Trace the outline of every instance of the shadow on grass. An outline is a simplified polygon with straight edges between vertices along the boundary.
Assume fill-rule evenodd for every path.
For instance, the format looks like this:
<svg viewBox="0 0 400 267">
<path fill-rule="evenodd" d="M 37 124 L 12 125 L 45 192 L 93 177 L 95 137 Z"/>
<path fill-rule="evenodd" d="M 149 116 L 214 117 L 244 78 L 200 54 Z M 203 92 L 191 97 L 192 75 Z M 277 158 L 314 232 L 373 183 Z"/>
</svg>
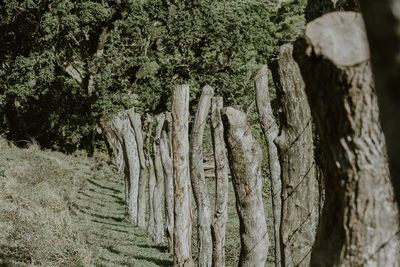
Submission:
<svg viewBox="0 0 400 267">
<path fill-rule="evenodd" d="M 75 203 L 70 204 L 77 210 L 80 212 L 90 216 L 99 218 L 107 220 L 112 220 L 117 222 L 121 222 L 125 220 L 125 217 L 117 217 L 106 215 L 97 214 L 92 212 L 88 212 L 89 208 L 83 208 L 79 206 Z"/>
<path fill-rule="evenodd" d="M 87 181 L 91 184 L 100 188 L 112 191 L 114 193 L 120 193 L 123 191 L 119 190 L 118 190 L 114 188 L 105 186 L 100 184 L 96 182 L 91 179 L 87 179 Z"/>
<path fill-rule="evenodd" d="M 164 245 L 154 245 L 142 244 L 138 244 L 135 246 L 142 248 L 151 248 L 156 249 L 162 253 L 168 253 L 168 246 Z"/>
<path fill-rule="evenodd" d="M 125 203 L 124 199 L 118 196 L 106 194 L 103 195 L 106 195 L 115 199 L 115 203 L 117 203 L 121 205 L 124 205 Z M 81 191 L 78 192 L 78 193 L 83 195 L 91 199 L 96 197 L 92 195 L 89 195 L 88 193 Z M 93 189 L 89 189 L 89 191 L 99 194 L 103 194 L 104 193 L 94 191 Z"/>
<path fill-rule="evenodd" d="M 158 265 L 159 266 L 173 266 L 173 264 L 172 260 L 166 260 L 149 257 L 143 256 L 135 256 L 136 259 L 140 260 L 144 260 L 150 262 L 151 262 Z"/>
</svg>

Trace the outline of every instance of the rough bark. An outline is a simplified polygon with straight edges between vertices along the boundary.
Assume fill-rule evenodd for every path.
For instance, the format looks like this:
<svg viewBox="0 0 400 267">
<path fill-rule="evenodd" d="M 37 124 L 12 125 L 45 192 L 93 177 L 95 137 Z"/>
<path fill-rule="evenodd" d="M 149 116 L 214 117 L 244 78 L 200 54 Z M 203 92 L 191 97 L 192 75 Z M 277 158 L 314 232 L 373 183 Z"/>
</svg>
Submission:
<svg viewBox="0 0 400 267">
<path fill-rule="evenodd" d="M 191 216 L 191 204 L 190 181 L 189 154 L 189 139 L 188 135 L 189 113 L 189 85 L 179 85 L 174 87 L 173 93 L 172 104 L 173 132 L 173 153 L 174 181 L 174 265 L 182 267 L 194 264 L 191 257 L 191 237 L 192 233 Z"/>
<path fill-rule="evenodd" d="M 222 118 L 224 126 L 224 136 L 226 141 L 233 184 L 236 197 L 236 205 L 240 222 L 240 226 L 241 248 L 239 266 L 244 267 L 264 267 L 268 254 L 269 242 L 267 228 L 264 211 L 262 196 L 262 184 L 261 163 L 263 157 L 261 147 L 252 135 L 249 127 L 247 123 L 247 117 L 245 113 L 233 108 L 230 107 L 222 109 Z"/>
<path fill-rule="evenodd" d="M 148 181 L 148 170 L 146 166 L 146 162 L 144 154 L 144 149 L 142 129 L 141 116 L 137 113 L 131 110 L 128 114 L 131 124 L 135 133 L 135 137 L 137 145 L 139 158 L 140 170 L 139 182 L 138 195 L 138 208 L 137 206 L 138 214 L 138 227 L 145 227 L 146 223 L 145 218 L 147 206 L 146 197 L 146 185 Z"/>
<path fill-rule="evenodd" d="M 371 51 L 371 58 L 375 81 L 375 87 L 377 92 L 381 115 L 382 127 L 385 135 L 390 163 L 392 182 L 395 188 L 397 203 L 400 204 L 400 144 L 399 140 L 400 130 L 400 124 L 396 114 L 400 114 L 400 106 L 398 102 L 400 98 L 400 63 L 397 58 L 400 58 L 400 34 L 399 30 L 400 24 L 400 17 L 398 11 L 400 4 L 400 0 L 382 0 L 378 1 L 364 0 L 362 4 L 362 8 Z"/>
<path fill-rule="evenodd" d="M 282 215 L 280 232 L 281 236 L 281 260 L 283 266 L 309 266 L 311 251 L 315 238 L 317 228 L 318 208 L 318 181 L 316 177 L 315 169 L 311 114 L 303 81 L 299 67 L 292 57 L 293 45 L 287 44 L 280 47 L 278 59 L 274 61 L 271 68 L 281 110 L 279 115 L 280 119 L 280 134 L 275 140 L 278 149 L 281 168 L 282 190 Z"/>
<path fill-rule="evenodd" d="M 398 208 L 394 200 L 394 194 L 389 175 L 384 138 L 380 127 L 377 100 L 373 87 L 373 80 L 370 66 L 368 45 L 361 15 L 351 12 L 334 12 L 326 15 L 308 24 L 306 28 L 307 47 L 298 52 L 302 71 L 306 84 L 316 128 L 321 140 L 322 147 L 328 159 L 324 171 L 326 191 L 326 199 L 317 241 L 313 250 L 311 266 L 397 266 L 400 261 L 399 245 L 399 219 Z"/>
<path fill-rule="evenodd" d="M 164 195 L 164 174 L 160 150 L 160 138 L 165 119 L 165 113 L 157 114 L 157 124 L 156 129 L 153 146 L 154 160 L 154 164 L 156 176 L 156 183 L 153 198 L 154 219 L 155 223 L 154 234 L 154 243 L 160 244 L 163 242 L 164 232 L 163 207 L 164 201 L 163 197 Z"/>
<path fill-rule="evenodd" d="M 229 183 L 228 178 L 228 172 L 229 164 L 227 156 L 227 152 L 224 139 L 224 130 L 221 115 L 221 111 L 223 107 L 223 97 L 212 97 L 211 130 L 214 152 L 215 172 L 215 179 L 216 191 L 214 215 L 211 227 L 211 230 L 213 243 L 212 262 L 212 266 L 219 267 L 225 267 L 225 241 L 226 225 L 228 218 L 227 214 L 228 196 L 228 187 Z"/>
<path fill-rule="evenodd" d="M 174 189 L 173 170 L 172 153 L 173 153 L 170 140 L 169 135 L 172 131 L 171 125 L 172 121 L 171 113 L 168 112 L 165 114 L 166 120 L 165 126 L 161 134 L 160 143 L 160 149 L 164 172 L 164 179 L 165 201 L 165 225 L 166 233 L 168 241 L 169 252 L 173 254 L 173 239 L 174 217 Z"/>
<path fill-rule="evenodd" d="M 205 267 L 211 266 L 212 260 L 212 248 L 211 225 L 211 210 L 210 201 L 208 195 L 203 166 L 203 141 L 204 129 L 211 104 L 211 99 L 215 91 L 209 86 L 205 86 L 202 90 L 190 138 L 190 165 L 191 183 L 197 208 L 197 219 L 198 266 Z"/>
<path fill-rule="evenodd" d="M 151 145 L 150 143 L 152 135 L 153 123 L 153 119 L 150 114 L 146 114 L 146 119 L 143 126 L 144 134 L 144 154 L 146 162 L 146 166 L 148 171 L 148 192 L 149 214 L 149 219 L 148 223 L 147 232 L 152 236 L 154 232 L 154 216 L 153 199 L 155 187 L 156 180 L 154 167 L 154 163 L 152 159 L 151 152 Z"/>
<path fill-rule="evenodd" d="M 267 146 L 270 178 L 271 186 L 271 193 L 273 210 L 274 230 L 275 252 L 275 266 L 281 266 L 281 253 L 280 246 L 281 248 L 280 236 L 281 214 L 282 205 L 281 196 L 282 188 L 281 173 L 281 169 L 277 147 L 274 141 L 278 136 L 279 130 L 273 114 L 268 88 L 268 68 L 265 64 L 258 72 L 255 78 L 255 83 L 256 103 L 259 116 L 259 120 Z"/>
<path fill-rule="evenodd" d="M 118 133 L 121 137 L 123 145 L 124 156 L 125 162 L 125 189 L 128 218 L 133 224 L 137 225 L 137 211 L 138 189 L 140 170 L 138 151 L 137 144 L 135 138 L 134 132 L 129 121 L 128 116 L 126 111 L 118 114 L 114 120 L 113 119 L 112 125 L 116 133 Z"/>
</svg>

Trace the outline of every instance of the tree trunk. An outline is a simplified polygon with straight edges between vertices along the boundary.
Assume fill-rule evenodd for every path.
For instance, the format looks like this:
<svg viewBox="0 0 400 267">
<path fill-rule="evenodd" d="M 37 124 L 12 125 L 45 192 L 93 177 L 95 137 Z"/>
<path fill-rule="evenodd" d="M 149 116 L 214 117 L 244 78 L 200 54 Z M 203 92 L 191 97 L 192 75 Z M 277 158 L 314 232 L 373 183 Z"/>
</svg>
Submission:
<svg viewBox="0 0 400 267">
<path fill-rule="evenodd" d="M 373 1 L 369 0 L 364 0 L 362 6 L 362 11 L 364 16 L 371 52 L 371 58 L 375 81 L 375 86 L 378 96 L 378 101 L 380 105 L 382 125 L 386 139 L 391 171 L 392 181 L 395 188 L 397 203 L 400 204 L 400 144 L 399 140 L 400 128 L 400 124 L 396 115 L 400 113 L 400 106 L 398 102 L 400 98 L 400 75 L 400 63 L 397 58 L 400 58 L 400 33 L 398 30 L 400 26 L 400 18 L 398 15 L 399 0 L 388 1 L 388 0 Z"/>
<path fill-rule="evenodd" d="M 326 191 L 326 199 L 317 241 L 313 251 L 311 266 L 397 266 L 400 261 L 399 245 L 399 217 L 398 208 L 394 200 L 394 194 L 390 179 L 386 157 L 385 144 L 379 121 L 379 113 L 376 96 L 373 89 L 373 80 L 370 66 L 368 45 L 361 15 L 353 12 L 334 12 L 326 15 L 308 24 L 306 28 L 306 37 L 308 41 L 307 56 L 303 52 L 299 58 L 306 83 L 315 123 L 316 129 L 321 139 L 321 145 L 327 157 L 326 167 L 324 171 Z"/>
<path fill-rule="evenodd" d="M 142 128 L 141 121 L 141 117 L 138 113 L 134 113 L 133 108 L 128 114 L 130 121 L 135 133 L 135 136 L 138 149 L 139 160 L 140 168 L 140 172 L 138 194 L 138 227 L 145 227 L 146 223 L 145 218 L 147 205 L 146 200 L 146 185 L 148 181 L 148 170 L 146 166 L 146 162 L 144 154 Z"/>
<path fill-rule="evenodd" d="M 137 144 L 135 138 L 134 132 L 129 121 L 128 116 L 126 110 L 125 112 L 119 113 L 113 121 L 113 126 L 116 134 L 120 135 L 123 142 L 123 146 L 125 163 L 125 187 L 126 201 L 128 214 L 128 218 L 133 224 L 137 225 L 137 211 L 138 189 L 140 170 L 139 158 Z"/>
<path fill-rule="evenodd" d="M 254 138 L 247 123 L 247 117 L 245 113 L 230 107 L 222 109 L 222 117 L 224 125 L 224 135 L 226 140 L 233 185 L 236 197 L 236 205 L 240 221 L 241 252 L 240 257 L 239 266 L 244 267 L 264 267 L 268 254 L 269 242 L 267 228 L 264 211 L 262 196 L 262 182 L 261 165 L 263 157 L 261 147 Z"/>
<path fill-rule="evenodd" d="M 282 190 L 281 171 L 281 166 L 279 161 L 278 150 L 274 141 L 277 137 L 279 132 L 278 126 L 275 121 L 271 105 L 271 102 L 268 89 L 268 68 L 265 64 L 258 72 L 255 79 L 256 101 L 260 124 L 266 141 L 268 152 L 269 169 L 271 185 L 271 194 L 273 209 L 274 230 L 275 252 L 275 266 L 281 266 L 281 244 L 280 235 L 281 215 L 282 203 L 281 194 Z"/>
<path fill-rule="evenodd" d="M 190 165 L 191 183 L 197 208 L 197 212 L 198 252 L 198 265 L 201 267 L 206 267 L 211 266 L 212 260 L 212 249 L 211 226 L 211 209 L 204 172 L 203 163 L 203 141 L 204 129 L 211 104 L 211 99 L 214 93 L 213 89 L 209 86 L 205 86 L 202 91 L 197 110 L 190 138 Z"/>
<path fill-rule="evenodd" d="M 165 114 L 166 118 L 166 123 L 167 127 L 164 128 L 161 134 L 160 145 L 161 158 L 162 160 L 164 171 L 165 206 L 165 225 L 167 238 L 168 240 L 169 252 L 173 254 L 173 239 L 174 217 L 174 193 L 173 182 L 174 184 L 173 175 L 173 170 L 172 153 L 173 153 L 169 136 L 172 130 L 171 126 L 172 120 L 171 113 L 168 112 Z"/>
<path fill-rule="evenodd" d="M 214 216 L 211 228 L 213 243 L 212 266 L 219 267 L 225 267 L 225 241 L 226 225 L 228 218 L 227 214 L 228 196 L 228 187 L 229 183 L 228 178 L 228 172 L 229 164 L 227 156 L 227 152 L 224 140 L 224 130 L 221 115 L 221 111 L 223 107 L 223 97 L 213 97 L 212 100 L 211 127 L 212 139 L 214 150 L 215 174 L 216 192 Z"/>
<path fill-rule="evenodd" d="M 312 122 L 310 109 L 305 91 L 305 86 L 298 66 L 292 57 L 293 45 L 287 44 L 280 47 L 278 58 L 272 65 L 272 71 L 278 98 L 280 103 L 281 111 L 279 115 L 280 119 L 280 134 L 275 140 L 278 150 L 281 167 L 282 191 L 282 205 L 281 236 L 282 256 L 281 260 L 283 266 L 309 266 L 312 247 L 315 241 L 318 213 L 319 215 L 318 202 L 319 197 L 318 190 L 318 182 L 315 171 L 314 153 L 312 129 Z"/>
<path fill-rule="evenodd" d="M 149 174 L 148 179 L 148 190 L 149 216 L 149 220 L 147 230 L 148 233 L 153 236 L 154 232 L 154 216 L 153 199 L 155 187 L 156 179 L 154 167 L 154 163 L 152 159 L 150 143 L 152 135 L 153 123 L 153 119 L 148 113 L 144 122 L 144 154 L 146 161 L 146 166 Z"/>
<path fill-rule="evenodd" d="M 156 177 L 156 182 L 153 199 L 154 217 L 155 222 L 154 241 L 155 243 L 160 244 L 163 242 L 164 232 L 163 207 L 164 201 L 163 197 L 164 195 L 164 176 L 163 167 L 161 159 L 160 146 L 160 138 L 165 119 L 165 114 L 162 113 L 156 116 L 157 124 L 156 129 L 153 146 L 154 158 L 154 162 Z"/>
<path fill-rule="evenodd" d="M 191 216 L 191 204 L 190 181 L 189 156 L 189 139 L 188 135 L 189 113 L 189 85 L 178 85 L 173 89 L 172 107 L 173 129 L 173 147 L 174 185 L 174 260 L 174 265 L 180 267 L 189 266 L 193 264 L 191 256 L 191 237 L 192 233 Z"/>
</svg>

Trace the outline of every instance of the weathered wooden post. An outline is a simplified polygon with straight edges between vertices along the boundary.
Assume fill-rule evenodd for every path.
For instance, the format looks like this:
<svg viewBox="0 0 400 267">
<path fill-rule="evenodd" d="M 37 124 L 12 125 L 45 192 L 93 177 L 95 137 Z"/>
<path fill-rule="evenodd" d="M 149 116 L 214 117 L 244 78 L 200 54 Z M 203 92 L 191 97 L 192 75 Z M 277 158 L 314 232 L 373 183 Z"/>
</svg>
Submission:
<svg viewBox="0 0 400 267">
<path fill-rule="evenodd" d="M 271 101 L 268 89 L 268 68 L 265 64 L 258 72 L 255 78 L 255 87 L 256 103 L 259 116 L 259 120 L 265 139 L 267 146 L 269 167 L 271 186 L 271 192 L 273 211 L 274 230 L 275 250 L 275 262 L 276 266 L 281 266 L 281 238 L 280 229 L 281 223 L 282 201 L 281 195 L 282 191 L 281 168 L 277 147 L 274 141 L 278 137 L 279 129 L 274 117 L 271 105 Z"/>
<path fill-rule="evenodd" d="M 145 217 L 147 205 L 146 200 L 146 186 L 148 182 L 148 177 L 149 173 L 146 164 L 146 160 L 144 154 L 144 149 L 142 129 L 141 116 L 137 113 L 131 110 L 128 114 L 132 127 L 135 133 L 135 137 L 137 145 L 139 158 L 140 170 L 139 184 L 138 193 L 138 227 L 145 227 L 146 225 Z"/>
<path fill-rule="evenodd" d="M 363 22 L 360 14 L 352 12 L 334 12 L 321 17 L 306 26 L 306 38 L 308 45 L 298 52 L 298 58 L 306 85 L 306 90 L 309 98 L 317 132 L 321 139 L 321 145 L 327 157 L 326 167 L 324 171 L 326 191 L 326 199 L 317 241 L 312 253 L 311 266 L 396 266 L 400 262 L 399 243 L 399 213 L 390 179 L 384 138 L 379 121 L 379 113 L 369 58 L 369 50 Z"/>
<path fill-rule="evenodd" d="M 278 59 L 272 62 L 271 67 L 281 111 L 279 115 L 280 119 L 280 134 L 275 140 L 278 149 L 281 168 L 282 190 L 281 243 L 282 249 L 282 266 L 309 266 L 311 252 L 316 236 L 319 211 L 319 184 L 315 172 L 315 167 L 311 111 L 305 91 L 305 85 L 299 67 L 292 57 L 293 45 L 285 44 L 280 47 Z"/>
<path fill-rule="evenodd" d="M 236 205 L 240 221 L 241 250 L 240 257 L 239 266 L 244 267 L 261 267 L 265 265 L 267 257 L 269 245 L 269 241 L 262 197 L 262 177 L 261 173 L 262 151 L 260 146 L 253 136 L 247 122 L 247 117 L 245 113 L 231 107 L 222 108 L 222 117 L 224 125 L 224 134 L 227 146 L 230 166 L 236 198 Z"/>
<path fill-rule="evenodd" d="M 153 123 L 153 119 L 150 114 L 146 114 L 146 118 L 143 123 L 144 143 L 144 153 L 148 175 L 148 192 L 149 214 L 149 220 L 148 224 L 147 231 L 152 237 L 154 233 L 154 217 L 153 198 L 156 180 L 154 166 L 151 153 L 151 144 L 150 142 L 152 137 Z"/>
<path fill-rule="evenodd" d="M 211 101 L 212 105 L 211 122 L 211 127 L 212 139 L 214 150 L 215 173 L 216 193 L 214 215 L 211 227 L 211 230 L 213 242 L 212 266 L 225 267 L 225 243 L 226 225 L 228 218 L 227 212 L 228 200 L 228 187 L 229 183 L 228 178 L 228 171 L 229 165 L 224 138 L 224 129 L 221 116 L 221 111 L 223 107 L 223 97 L 213 97 Z"/>
<path fill-rule="evenodd" d="M 207 267 L 211 266 L 212 260 L 212 248 L 211 225 L 211 210 L 210 201 L 208 195 L 203 166 L 203 141 L 204 129 L 211 104 L 211 99 L 215 91 L 210 86 L 206 86 L 202 89 L 202 93 L 199 102 L 191 134 L 190 143 L 190 152 L 189 156 L 190 160 L 190 165 L 191 183 L 197 207 L 197 216 L 198 246 L 199 252 L 198 256 L 199 266 L 203 267 Z"/>
<path fill-rule="evenodd" d="M 120 136 L 123 144 L 124 157 L 125 161 L 125 191 L 127 208 L 129 220 L 134 224 L 137 225 L 137 211 L 138 189 L 140 170 L 139 157 L 137 148 L 137 144 L 135 139 L 134 132 L 130 124 L 126 110 L 125 112 L 121 112 L 116 116 L 112 122 L 112 126 L 115 133 Z"/>
<path fill-rule="evenodd" d="M 190 266 L 193 262 L 191 255 L 191 236 L 192 232 L 191 215 L 190 171 L 189 164 L 189 138 L 188 134 L 189 104 L 189 85 L 179 85 L 174 87 L 173 93 L 172 104 L 173 132 L 173 137 L 172 141 L 173 147 L 174 185 L 174 258 L 174 265 L 179 267 Z"/>
<path fill-rule="evenodd" d="M 160 146 L 160 138 L 165 119 L 165 113 L 157 114 L 157 124 L 156 129 L 153 146 L 154 160 L 154 164 L 156 176 L 156 184 L 153 197 L 153 204 L 155 225 L 154 234 L 154 241 L 158 244 L 163 243 L 164 231 L 163 209 L 164 199 L 163 200 L 164 192 L 164 174 L 163 167 L 161 159 Z"/>
<path fill-rule="evenodd" d="M 164 128 L 161 134 L 160 143 L 160 147 L 161 157 L 163 165 L 164 171 L 164 178 L 165 200 L 165 225 L 168 242 L 169 249 L 170 253 L 173 253 L 173 239 L 174 217 L 174 190 L 173 167 L 172 154 L 173 154 L 171 141 L 170 136 L 170 132 L 172 135 L 172 117 L 170 112 L 166 112 L 165 117 L 165 123 Z"/>
</svg>

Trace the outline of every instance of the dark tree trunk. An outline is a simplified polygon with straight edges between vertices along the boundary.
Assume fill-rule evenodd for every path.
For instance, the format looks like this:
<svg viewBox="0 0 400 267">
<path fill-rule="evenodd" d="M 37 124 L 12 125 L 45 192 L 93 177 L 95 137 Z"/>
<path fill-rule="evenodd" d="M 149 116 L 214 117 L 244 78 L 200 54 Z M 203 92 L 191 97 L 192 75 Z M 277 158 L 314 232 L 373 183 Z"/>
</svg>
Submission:
<svg viewBox="0 0 400 267">
<path fill-rule="evenodd" d="M 306 36 L 308 47 L 299 52 L 299 60 L 305 81 L 317 132 L 321 139 L 321 145 L 327 157 L 326 165 L 324 171 L 326 191 L 326 201 L 317 240 L 312 255 L 311 266 L 397 266 L 400 261 L 399 248 L 399 215 L 390 178 L 387 161 L 384 137 L 380 127 L 377 100 L 373 87 L 373 80 L 370 66 L 368 45 L 361 15 L 351 12 L 334 12 L 326 15 L 308 24 L 306 28 Z"/>
<path fill-rule="evenodd" d="M 385 134 L 392 178 L 392 182 L 395 188 L 397 203 L 400 204 L 400 144 L 399 140 L 400 130 L 400 124 L 396 114 L 400 114 L 400 106 L 399 102 L 400 96 L 400 63 L 398 59 L 400 56 L 400 34 L 399 30 L 400 24 L 400 18 L 398 15 L 399 0 L 390 1 L 388 0 L 382 0 L 378 1 L 364 0 L 362 3 L 362 10 L 366 26 L 371 52 L 371 58 L 375 81 L 375 86 L 378 96 L 383 130 Z"/>
<path fill-rule="evenodd" d="M 262 187 L 263 179 L 261 173 L 262 151 L 260 146 L 253 136 L 247 122 L 247 117 L 245 113 L 231 107 L 222 109 L 222 116 L 224 127 L 224 137 L 226 141 L 232 177 L 236 198 L 236 205 L 240 221 L 241 251 L 239 265 L 241 267 L 264 267 L 268 254 L 269 242 L 264 210 L 262 196 Z"/>
<path fill-rule="evenodd" d="M 281 110 L 279 115 L 280 119 L 280 133 L 275 142 L 278 148 L 281 167 L 282 191 L 282 216 L 280 232 L 281 233 L 282 259 L 282 266 L 309 266 L 311 250 L 315 240 L 317 221 L 319 211 L 318 206 L 318 181 L 315 174 L 315 169 L 311 114 L 305 90 L 305 86 L 298 66 L 292 57 L 293 45 L 287 44 L 280 47 L 278 58 L 272 65 L 272 71 L 278 99 L 280 103 Z"/>
</svg>

